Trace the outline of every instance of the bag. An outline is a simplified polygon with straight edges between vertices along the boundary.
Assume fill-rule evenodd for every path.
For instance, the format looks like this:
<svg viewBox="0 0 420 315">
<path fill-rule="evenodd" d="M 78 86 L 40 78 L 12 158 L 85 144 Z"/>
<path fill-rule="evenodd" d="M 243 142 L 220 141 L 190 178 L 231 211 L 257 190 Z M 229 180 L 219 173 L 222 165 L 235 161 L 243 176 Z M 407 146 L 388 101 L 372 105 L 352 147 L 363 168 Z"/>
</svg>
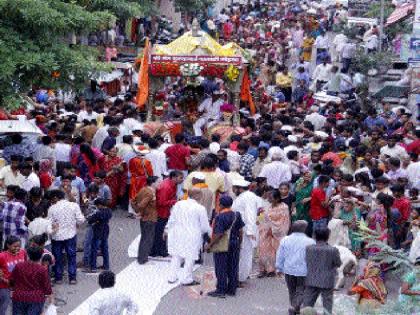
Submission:
<svg viewBox="0 0 420 315">
<path fill-rule="evenodd" d="M 215 253 L 221 253 L 228 252 L 229 247 L 229 243 L 230 239 L 231 231 L 236 221 L 237 217 L 236 213 L 235 212 L 235 217 L 233 222 L 229 229 L 225 231 L 222 237 L 223 238 L 220 238 L 218 242 L 212 245 L 211 249 L 210 247 L 210 252 Z"/>
<path fill-rule="evenodd" d="M 46 309 L 44 313 L 44 315 L 57 315 L 57 308 L 54 304 L 50 304 Z"/>
</svg>

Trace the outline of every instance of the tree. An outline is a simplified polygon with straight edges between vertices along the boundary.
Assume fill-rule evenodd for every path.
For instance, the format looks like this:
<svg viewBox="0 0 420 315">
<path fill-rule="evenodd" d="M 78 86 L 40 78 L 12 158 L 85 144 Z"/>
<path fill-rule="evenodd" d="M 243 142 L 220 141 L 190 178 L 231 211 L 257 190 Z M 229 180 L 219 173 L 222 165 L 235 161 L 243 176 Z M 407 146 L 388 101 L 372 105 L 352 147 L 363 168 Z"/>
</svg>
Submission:
<svg viewBox="0 0 420 315">
<path fill-rule="evenodd" d="M 117 18 L 124 19 L 133 16 L 142 14 L 143 10 L 139 2 L 126 0 L 0 0 L 0 106 L 13 107 L 19 103 L 19 93 L 28 91 L 32 85 L 51 88 L 65 88 L 80 89 L 94 71 L 109 69 L 104 63 L 98 62 L 98 53 L 97 49 L 76 45 L 69 45 L 64 39 L 70 34 L 79 34 L 103 30 L 114 24 Z"/>
<path fill-rule="evenodd" d="M 192 13 L 206 12 L 206 9 L 215 3 L 215 0 L 174 0 L 174 3 L 175 9 L 183 13 L 194 14 Z"/>
</svg>

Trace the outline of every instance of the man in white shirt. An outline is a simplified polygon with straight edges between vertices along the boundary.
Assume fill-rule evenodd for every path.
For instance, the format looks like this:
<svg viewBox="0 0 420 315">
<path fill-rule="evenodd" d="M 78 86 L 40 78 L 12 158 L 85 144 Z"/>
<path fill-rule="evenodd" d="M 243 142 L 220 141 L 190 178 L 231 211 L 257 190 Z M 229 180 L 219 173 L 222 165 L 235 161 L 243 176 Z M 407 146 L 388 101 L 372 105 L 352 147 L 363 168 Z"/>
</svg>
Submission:
<svg viewBox="0 0 420 315">
<path fill-rule="evenodd" d="M 330 80 L 331 76 L 331 71 L 332 65 L 327 63 L 326 59 L 325 58 L 322 64 L 317 65 L 313 73 L 312 77 L 314 81 L 315 85 L 315 90 L 318 91 L 321 87 L 322 86 Z"/>
<path fill-rule="evenodd" d="M 420 161 L 416 161 L 418 162 L 414 162 L 409 165 L 406 170 L 407 171 L 409 183 L 411 187 L 415 188 L 420 189 Z"/>
<path fill-rule="evenodd" d="M 319 109 L 317 106 L 311 106 L 310 111 L 311 113 L 308 115 L 306 115 L 304 120 L 307 121 L 311 122 L 314 127 L 315 130 L 320 130 L 324 125 L 327 119 L 323 116 L 318 113 Z"/>
<path fill-rule="evenodd" d="M 150 148 L 150 152 L 145 155 L 145 158 L 151 162 L 153 170 L 153 174 L 161 179 L 163 179 L 163 174 L 167 173 L 167 164 L 166 155 L 165 153 L 158 150 L 158 145 L 159 145 L 157 140 L 153 138 L 150 138 L 148 142 L 149 148 Z"/>
<path fill-rule="evenodd" d="M 40 187 L 40 180 L 37 174 L 33 172 L 32 166 L 28 163 L 25 163 L 20 166 L 20 172 L 24 178 L 23 182 L 20 184 L 21 188 L 28 192 L 34 187 Z"/>
<path fill-rule="evenodd" d="M 19 169 L 19 162 L 21 159 L 21 157 L 16 155 L 12 155 L 11 158 L 11 164 L 9 165 L 4 166 L 0 171 L 0 184 L 1 190 L 3 190 L 4 191 L 6 187 L 10 185 L 21 186 L 25 178 L 24 177 L 20 172 Z"/>
<path fill-rule="evenodd" d="M 335 51 L 335 60 L 338 61 L 340 60 L 341 54 L 344 46 L 347 42 L 348 40 L 347 36 L 342 33 L 338 33 L 334 38 L 333 43 Z"/>
<path fill-rule="evenodd" d="M 63 173 L 64 165 L 70 161 L 71 144 L 64 142 L 69 140 L 69 139 L 62 135 L 57 135 L 56 140 L 57 138 L 57 143 L 55 143 L 54 147 L 56 164 L 57 172 L 57 176 L 61 176 Z"/>
<path fill-rule="evenodd" d="M 207 98 L 199 105 L 198 110 L 201 114 L 200 118 L 194 123 L 193 127 L 195 136 L 202 136 L 203 132 L 202 128 L 206 126 L 209 128 L 220 120 L 220 114 L 221 116 L 220 108 L 223 103 L 223 99 L 219 97 L 221 96 L 221 91 L 214 91 L 212 97 Z"/>
<path fill-rule="evenodd" d="M 314 44 L 316 49 L 316 57 L 317 65 L 321 59 L 320 57 L 323 53 L 328 52 L 329 46 L 329 40 L 324 31 L 321 31 L 321 32 L 316 39 Z"/>
<path fill-rule="evenodd" d="M 41 140 L 42 142 L 36 149 L 33 155 L 34 161 L 38 162 L 44 159 L 46 159 L 50 160 L 54 173 L 56 169 L 56 154 L 54 149 L 52 146 L 52 138 L 49 136 L 43 136 Z"/>
<path fill-rule="evenodd" d="M 288 164 L 282 162 L 282 156 L 279 154 L 274 154 L 271 159 L 273 161 L 265 165 L 264 165 L 259 175 L 259 177 L 267 178 L 267 185 L 273 188 L 278 189 L 282 182 L 290 182 L 292 178 L 291 169 Z"/>
<path fill-rule="evenodd" d="M 115 287 L 115 274 L 111 271 L 103 271 L 99 276 L 98 281 L 101 288 L 89 301 L 89 315 L 119 315 L 123 314 L 128 315 L 136 315 L 139 311 L 138 305 L 128 296 L 120 292 Z"/>
<path fill-rule="evenodd" d="M 78 204 L 76 203 L 65 200 L 65 192 L 58 190 L 52 190 L 50 196 L 52 205 L 48 211 L 48 219 L 50 219 L 53 225 L 58 226 L 57 231 L 52 236 L 52 252 L 56 260 L 53 270 L 55 275 L 55 284 L 62 284 L 63 272 L 63 261 L 62 253 L 64 249 L 67 255 L 68 267 L 69 283 L 73 285 L 77 284 L 76 277 L 77 270 L 76 265 L 76 243 L 77 227 L 85 221 L 85 219 Z"/>
<path fill-rule="evenodd" d="M 390 157 L 393 158 L 397 158 L 401 160 L 405 157 L 408 157 L 408 154 L 406 150 L 401 146 L 397 144 L 398 139 L 399 135 L 391 135 L 388 140 L 388 144 L 380 149 L 380 153 L 382 158 Z"/>
<path fill-rule="evenodd" d="M 96 120 L 99 114 L 93 111 L 93 107 L 91 103 L 86 103 L 85 108 L 85 110 L 81 110 L 78 115 L 78 122 L 82 122 L 85 120 L 91 121 L 92 120 Z"/>
<path fill-rule="evenodd" d="M 257 244 L 257 239 L 256 239 L 258 231 L 257 226 L 257 217 L 259 208 L 262 206 L 262 200 L 252 192 L 248 190 L 250 183 L 244 180 L 234 180 L 232 184 L 234 193 L 237 196 L 232 205 L 232 210 L 240 213 L 245 225 L 243 239 L 241 246 L 239 266 L 239 282 L 245 282 L 251 273 L 254 250 Z"/>
<path fill-rule="evenodd" d="M 193 279 L 193 272 L 194 262 L 199 259 L 199 253 L 203 243 L 203 235 L 207 233 L 209 236 L 211 232 L 206 208 L 197 202 L 203 198 L 202 190 L 192 188 L 188 193 L 188 199 L 179 201 L 172 207 L 169 219 L 167 224 L 168 246 L 168 252 L 172 257 L 171 261 L 169 283 L 174 283 L 179 280 L 184 285 L 195 285 L 199 283 Z M 181 275 L 180 268 L 183 260 L 186 261 Z"/>
<path fill-rule="evenodd" d="M 131 135 L 124 135 L 122 138 L 122 143 L 117 144 L 116 147 L 118 151 L 117 153 L 118 157 L 123 158 L 126 154 L 135 152 L 134 151 L 133 140 L 133 136 Z"/>
<path fill-rule="evenodd" d="M 343 65 L 342 70 L 345 73 L 347 73 L 353 58 L 354 58 L 356 51 L 356 45 L 354 42 L 350 41 L 346 43 L 345 43 L 342 49 L 341 54 L 341 61 Z"/>
</svg>

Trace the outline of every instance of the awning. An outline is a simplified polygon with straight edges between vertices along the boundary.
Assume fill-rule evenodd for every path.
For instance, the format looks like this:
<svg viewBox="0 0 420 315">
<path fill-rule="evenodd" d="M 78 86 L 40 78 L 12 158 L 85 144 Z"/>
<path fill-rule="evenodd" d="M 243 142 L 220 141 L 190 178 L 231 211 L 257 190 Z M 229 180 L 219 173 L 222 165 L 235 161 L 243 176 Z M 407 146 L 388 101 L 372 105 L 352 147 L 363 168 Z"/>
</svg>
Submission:
<svg viewBox="0 0 420 315">
<path fill-rule="evenodd" d="M 42 135 L 43 133 L 42 132 L 37 126 L 26 120 L 3 120 L 0 124 L 0 134 L 16 133 L 29 134 L 37 134 Z"/>
<path fill-rule="evenodd" d="M 403 19 L 413 12 L 414 10 L 415 4 L 413 3 L 406 3 L 396 8 L 387 19 L 386 24 L 386 26 L 390 25 Z"/>
</svg>

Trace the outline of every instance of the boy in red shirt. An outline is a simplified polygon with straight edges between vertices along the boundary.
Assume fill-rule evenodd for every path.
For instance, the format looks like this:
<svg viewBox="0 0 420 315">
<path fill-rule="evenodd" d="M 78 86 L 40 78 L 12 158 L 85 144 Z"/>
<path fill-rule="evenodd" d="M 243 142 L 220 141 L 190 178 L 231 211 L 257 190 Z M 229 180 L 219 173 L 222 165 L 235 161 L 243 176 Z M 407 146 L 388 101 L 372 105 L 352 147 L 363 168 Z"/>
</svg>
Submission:
<svg viewBox="0 0 420 315">
<path fill-rule="evenodd" d="M 311 194 L 310 209 L 309 213 L 313 223 L 313 231 L 327 228 L 329 215 L 329 211 L 328 207 L 329 201 L 325 191 L 329 184 L 330 178 L 324 175 L 320 175 L 318 179 L 318 187 L 314 188 Z"/>
<path fill-rule="evenodd" d="M 27 249 L 28 260 L 17 264 L 10 276 L 10 284 L 13 289 L 12 297 L 13 305 L 13 314 L 26 314 L 41 315 L 43 311 L 45 302 L 48 296 L 52 296 L 51 282 L 49 278 L 48 269 L 40 263 L 43 253 L 43 249 L 37 246 L 32 246 Z"/>
</svg>

